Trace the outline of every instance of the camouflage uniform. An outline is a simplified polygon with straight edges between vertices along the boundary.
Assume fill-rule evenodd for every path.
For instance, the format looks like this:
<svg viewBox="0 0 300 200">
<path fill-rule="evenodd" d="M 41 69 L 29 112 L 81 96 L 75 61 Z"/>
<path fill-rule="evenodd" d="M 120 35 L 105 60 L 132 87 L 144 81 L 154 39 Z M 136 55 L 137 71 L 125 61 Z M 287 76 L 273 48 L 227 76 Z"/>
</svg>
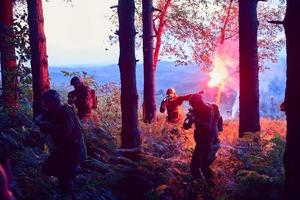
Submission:
<svg viewBox="0 0 300 200">
<path fill-rule="evenodd" d="M 179 114 L 180 112 L 179 106 L 182 105 L 183 101 L 188 101 L 191 95 L 186 95 L 182 96 L 176 96 L 172 98 L 170 98 L 166 97 L 161 103 L 160 110 L 161 113 L 164 113 L 166 109 L 168 114 L 167 119 L 168 122 L 177 122 L 180 118 Z"/>
<path fill-rule="evenodd" d="M 190 118 L 191 122 L 187 127 L 184 123 L 184 128 L 187 129 L 191 127 L 193 123 L 195 124 L 194 137 L 196 144 L 195 149 L 192 156 L 191 165 L 191 172 L 193 176 L 197 178 L 201 177 L 200 168 L 207 183 L 211 183 L 212 177 L 212 172 L 210 166 L 216 158 L 215 155 L 219 147 L 218 130 L 218 122 L 214 114 L 214 110 L 210 104 L 202 104 L 204 105 L 193 110 Z M 185 121 L 186 122 L 187 118 Z"/>
<path fill-rule="evenodd" d="M 76 175 L 77 170 L 81 161 L 86 159 L 86 147 L 84 143 L 83 136 L 83 131 L 79 121 L 75 113 L 71 107 L 67 105 L 58 104 L 55 110 L 47 113 L 45 118 L 46 118 L 48 123 L 44 124 L 40 124 L 40 128 L 42 132 L 49 133 L 54 143 L 56 148 L 50 155 L 47 159 L 42 168 L 42 172 L 47 175 L 57 177 L 63 189 L 69 190 L 70 184 L 72 180 Z"/>
<path fill-rule="evenodd" d="M 77 88 L 69 93 L 68 96 L 68 100 L 69 104 L 73 104 L 74 103 L 77 110 L 77 114 L 79 119 L 87 119 L 91 117 L 92 111 L 93 101 L 91 93 L 91 88 L 90 90 L 89 86 L 82 84 Z"/>
</svg>

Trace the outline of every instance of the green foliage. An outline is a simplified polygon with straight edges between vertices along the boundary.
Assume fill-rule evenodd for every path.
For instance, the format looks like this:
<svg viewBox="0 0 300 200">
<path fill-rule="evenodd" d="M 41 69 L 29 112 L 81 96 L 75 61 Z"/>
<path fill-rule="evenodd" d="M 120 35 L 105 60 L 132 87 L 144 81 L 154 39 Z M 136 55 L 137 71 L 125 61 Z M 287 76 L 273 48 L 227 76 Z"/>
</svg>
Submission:
<svg viewBox="0 0 300 200">
<path fill-rule="evenodd" d="M 260 199 L 267 199 L 265 200 L 274 199 L 281 199 L 282 195 L 282 191 L 284 182 L 283 178 L 284 174 L 283 167 L 283 155 L 285 147 L 285 139 L 280 135 L 275 133 L 274 137 L 269 140 L 265 140 L 262 136 L 259 147 L 260 148 L 259 153 L 254 151 L 251 149 L 247 149 L 239 156 L 245 166 L 244 170 L 239 170 L 236 176 L 236 180 L 237 184 L 235 190 L 235 195 L 234 193 L 236 199 L 247 199 L 251 200 Z M 255 141 L 249 141 L 250 144 Z M 249 145 L 252 147 L 254 145 Z"/>
</svg>

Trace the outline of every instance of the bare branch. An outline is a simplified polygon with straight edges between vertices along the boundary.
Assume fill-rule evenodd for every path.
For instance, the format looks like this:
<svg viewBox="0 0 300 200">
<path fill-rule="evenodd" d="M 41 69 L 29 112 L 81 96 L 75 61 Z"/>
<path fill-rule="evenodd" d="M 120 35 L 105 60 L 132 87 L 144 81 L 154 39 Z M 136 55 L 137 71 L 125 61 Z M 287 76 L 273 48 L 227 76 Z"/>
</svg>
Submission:
<svg viewBox="0 0 300 200">
<path fill-rule="evenodd" d="M 157 8 L 153 8 L 153 11 L 161 12 L 163 11 Z"/>
<path fill-rule="evenodd" d="M 116 6 L 111 6 L 110 9 L 113 9 L 118 8 L 118 5 L 114 5 Z"/>
</svg>

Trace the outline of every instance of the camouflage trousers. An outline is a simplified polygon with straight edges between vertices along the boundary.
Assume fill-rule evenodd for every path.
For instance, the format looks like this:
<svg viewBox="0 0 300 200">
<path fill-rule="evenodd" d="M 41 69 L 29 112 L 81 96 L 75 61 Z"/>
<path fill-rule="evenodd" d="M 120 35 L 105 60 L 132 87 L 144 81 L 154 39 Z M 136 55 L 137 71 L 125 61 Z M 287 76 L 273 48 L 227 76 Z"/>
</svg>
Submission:
<svg viewBox="0 0 300 200">
<path fill-rule="evenodd" d="M 206 181 L 211 181 L 211 180 L 213 176 L 210 166 L 212 164 L 216 157 L 216 153 L 219 148 L 219 143 L 215 142 L 217 143 L 210 143 L 202 144 L 196 143 L 195 150 L 194 150 L 192 158 L 190 167 L 191 169 L 192 176 L 196 178 L 200 178 L 202 173 Z"/>
</svg>

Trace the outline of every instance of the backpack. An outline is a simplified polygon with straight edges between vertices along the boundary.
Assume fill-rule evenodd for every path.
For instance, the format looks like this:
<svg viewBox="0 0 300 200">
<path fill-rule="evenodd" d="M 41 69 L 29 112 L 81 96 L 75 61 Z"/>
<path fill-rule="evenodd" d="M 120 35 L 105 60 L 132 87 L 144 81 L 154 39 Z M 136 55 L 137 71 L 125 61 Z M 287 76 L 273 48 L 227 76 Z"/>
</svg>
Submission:
<svg viewBox="0 0 300 200">
<path fill-rule="evenodd" d="M 91 93 L 92 103 L 92 108 L 95 109 L 98 107 L 98 98 L 96 94 L 96 91 L 93 89 L 91 89 Z"/>
<path fill-rule="evenodd" d="M 220 113 L 218 106 L 216 104 L 212 104 L 210 105 L 212 110 L 213 110 L 214 116 L 214 121 L 218 123 L 217 124 L 218 131 L 223 131 L 223 119 Z"/>
</svg>

